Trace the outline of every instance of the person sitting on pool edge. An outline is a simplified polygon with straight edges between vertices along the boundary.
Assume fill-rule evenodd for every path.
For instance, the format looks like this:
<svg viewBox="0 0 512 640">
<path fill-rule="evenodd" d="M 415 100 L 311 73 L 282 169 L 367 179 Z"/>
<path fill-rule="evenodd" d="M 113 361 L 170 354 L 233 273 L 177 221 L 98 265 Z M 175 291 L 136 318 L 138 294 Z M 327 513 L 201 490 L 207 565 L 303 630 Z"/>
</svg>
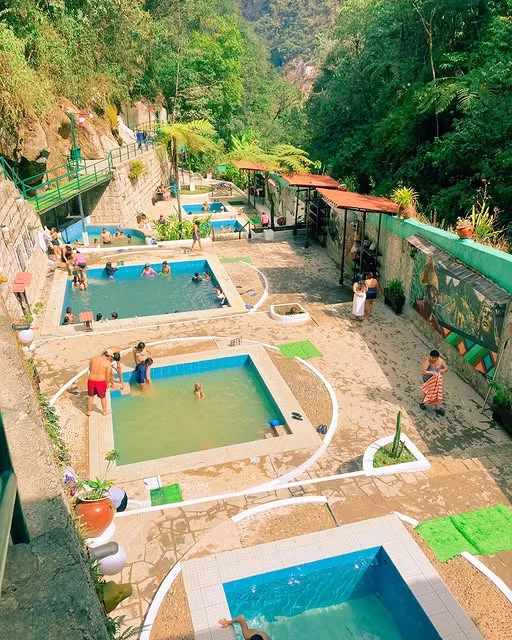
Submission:
<svg viewBox="0 0 512 640">
<path fill-rule="evenodd" d="M 270 636 L 264 632 L 259 630 L 254 629 L 250 629 L 247 624 L 245 617 L 241 615 L 233 619 L 229 620 L 223 618 L 218 621 L 221 627 L 226 628 L 232 626 L 236 623 L 240 625 L 242 633 L 244 640 L 271 640 Z"/>
<path fill-rule="evenodd" d="M 201 282 L 203 279 L 199 272 L 195 272 L 193 276 L 192 277 L 192 281 L 198 283 L 196 282 Z"/>
<path fill-rule="evenodd" d="M 113 279 L 115 273 L 118 269 L 117 267 L 113 267 L 111 262 L 110 261 L 106 263 L 104 270 L 108 278 Z"/>
<path fill-rule="evenodd" d="M 204 399 L 205 395 L 203 387 L 201 382 L 197 381 L 194 385 L 194 393 L 197 399 L 201 399 L 200 400 Z"/>
<path fill-rule="evenodd" d="M 141 272 L 141 277 L 149 278 L 153 278 L 157 275 L 156 271 L 153 269 L 149 263 L 146 263 L 142 271 Z"/>
<path fill-rule="evenodd" d="M 135 369 L 136 380 L 141 387 L 141 391 L 144 392 L 146 383 L 151 383 L 150 374 L 150 368 L 154 361 L 150 358 L 148 358 L 143 362 L 139 362 Z"/>
<path fill-rule="evenodd" d="M 218 287 L 214 287 L 214 291 L 216 295 L 217 301 L 218 299 L 222 307 L 223 306 L 227 303 L 227 301 L 226 297 L 223 291 Z"/>
<path fill-rule="evenodd" d="M 100 240 L 102 244 L 112 244 L 112 236 L 110 232 L 105 228 L 103 228 L 101 233 Z"/>
<path fill-rule="evenodd" d="M 171 275 L 171 269 L 169 266 L 167 261 L 163 261 L 161 271 L 161 275 Z"/>
<path fill-rule="evenodd" d="M 74 315 L 71 307 L 67 307 L 66 310 L 63 320 L 63 325 L 67 325 L 73 323 L 74 321 Z"/>
</svg>

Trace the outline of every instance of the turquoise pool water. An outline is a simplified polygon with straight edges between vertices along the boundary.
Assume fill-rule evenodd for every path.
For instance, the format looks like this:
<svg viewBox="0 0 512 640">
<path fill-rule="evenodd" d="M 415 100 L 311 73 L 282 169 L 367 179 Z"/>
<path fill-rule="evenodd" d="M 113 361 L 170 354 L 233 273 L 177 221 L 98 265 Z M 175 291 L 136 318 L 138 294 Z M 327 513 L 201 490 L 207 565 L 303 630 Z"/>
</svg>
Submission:
<svg viewBox="0 0 512 640">
<path fill-rule="evenodd" d="M 193 274 L 197 271 L 201 273 L 207 272 L 212 275 L 208 262 L 204 260 L 173 262 L 169 260 L 171 271 L 170 277 L 160 275 L 154 278 L 140 278 L 143 265 L 131 266 L 119 266 L 112 280 L 108 278 L 103 269 L 87 269 L 88 288 L 85 292 L 73 288 L 71 279 L 67 283 L 62 311 L 61 322 L 67 306 L 71 306 L 75 317 L 82 311 L 92 311 L 94 315 L 101 312 L 104 318 L 110 318 L 111 312 L 117 312 L 120 319 L 198 310 L 220 308 L 220 304 L 215 295 L 213 288 L 215 281 L 195 283 L 191 280 Z M 161 272 L 161 263 L 153 263 L 152 266 L 157 272 Z"/>
<path fill-rule="evenodd" d="M 242 224 L 237 220 L 229 219 L 224 220 L 215 220 L 211 221 L 210 225 L 214 229 L 216 233 L 228 233 L 237 231 L 243 228 Z"/>
<path fill-rule="evenodd" d="M 130 228 L 123 228 L 122 230 L 126 237 L 117 239 L 113 238 L 112 246 L 145 245 L 145 236 L 143 232 L 139 230 Z M 114 236 L 117 227 L 113 226 L 86 225 L 90 246 L 94 245 L 95 239 L 100 245 L 100 237 L 104 227 Z M 81 226 L 75 223 L 69 228 L 62 230 L 61 235 L 65 243 L 72 243 L 76 240 L 82 243 L 82 233 Z M 131 235 L 131 242 L 128 242 L 127 235 Z"/>
<path fill-rule="evenodd" d="M 247 442 L 263 438 L 269 431 L 268 420 L 277 419 L 284 425 L 284 419 L 248 354 L 183 364 L 153 368 L 151 372 L 152 382 L 143 395 L 132 374 L 127 373 L 123 377 L 125 381 L 130 382 L 131 395 L 122 395 L 117 391 L 111 393 L 115 448 L 120 454 L 120 464 L 127 464 Z M 198 401 L 193 392 L 195 381 L 201 381 L 205 394 L 204 399 Z"/>
<path fill-rule="evenodd" d="M 203 207 L 202 203 L 186 204 L 182 206 L 183 210 L 188 214 L 195 213 L 204 213 Z M 213 202 L 208 204 L 208 211 L 212 213 L 216 213 L 221 212 L 227 210 L 221 202 Z"/>
<path fill-rule="evenodd" d="M 314 640 L 318 639 L 341 640 L 441 640 L 439 635 L 382 546 L 323 560 L 223 584 L 232 617 L 244 614 L 250 627 L 266 631 L 273 640 Z"/>
</svg>

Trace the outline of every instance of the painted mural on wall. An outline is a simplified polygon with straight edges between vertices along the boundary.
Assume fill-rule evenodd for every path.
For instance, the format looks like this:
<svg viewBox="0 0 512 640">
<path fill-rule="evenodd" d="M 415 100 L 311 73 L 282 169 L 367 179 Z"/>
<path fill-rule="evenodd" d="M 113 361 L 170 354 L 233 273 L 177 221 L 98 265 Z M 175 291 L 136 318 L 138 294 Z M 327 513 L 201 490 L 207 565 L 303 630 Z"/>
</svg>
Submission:
<svg viewBox="0 0 512 640">
<path fill-rule="evenodd" d="M 422 251 L 417 251 L 415 256 L 410 297 L 410 302 L 414 309 L 452 346 L 481 374 L 493 377 L 506 308 L 506 304 L 497 304 L 488 299 L 468 282 L 461 280 Z"/>
</svg>

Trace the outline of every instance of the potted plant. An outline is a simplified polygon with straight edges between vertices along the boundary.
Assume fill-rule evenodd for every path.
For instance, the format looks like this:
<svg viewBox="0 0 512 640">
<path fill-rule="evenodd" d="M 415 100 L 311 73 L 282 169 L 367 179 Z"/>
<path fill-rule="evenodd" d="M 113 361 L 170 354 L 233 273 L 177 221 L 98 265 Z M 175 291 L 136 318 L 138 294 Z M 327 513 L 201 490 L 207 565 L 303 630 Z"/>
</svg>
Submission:
<svg viewBox="0 0 512 640">
<path fill-rule="evenodd" d="M 384 302 L 393 309 L 397 315 L 401 315 L 405 301 L 404 291 L 402 281 L 395 279 L 389 282 L 387 287 L 384 288 Z"/>
<path fill-rule="evenodd" d="M 401 185 L 392 191 L 391 196 L 391 200 L 399 206 L 398 215 L 403 217 L 405 219 L 413 217 L 416 215 L 416 206 L 418 199 L 418 194 L 414 189 Z"/>
<path fill-rule="evenodd" d="M 493 412 L 492 415 L 493 419 L 498 422 L 508 431 L 512 434 L 512 393 L 502 385 L 493 381 L 492 386 L 495 391 L 491 406 Z"/>
<path fill-rule="evenodd" d="M 460 216 L 457 220 L 456 231 L 460 239 L 469 239 L 473 236 L 474 230 L 473 224 L 471 219 L 465 218 L 460 218 Z"/>
<path fill-rule="evenodd" d="M 112 464 L 119 460 L 119 454 L 116 450 L 112 450 L 104 457 L 108 463 L 105 470 L 104 477 L 93 480 L 84 480 L 79 481 L 77 495 L 78 501 L 75 507 L 75 514 L 79 517 L 88 537 L 96 537 L 104 533 L 111 523 L 114 517 L 116 509 L 109 494 L 109 490 L 114 481 L 106 477 Z"/>
</svg>

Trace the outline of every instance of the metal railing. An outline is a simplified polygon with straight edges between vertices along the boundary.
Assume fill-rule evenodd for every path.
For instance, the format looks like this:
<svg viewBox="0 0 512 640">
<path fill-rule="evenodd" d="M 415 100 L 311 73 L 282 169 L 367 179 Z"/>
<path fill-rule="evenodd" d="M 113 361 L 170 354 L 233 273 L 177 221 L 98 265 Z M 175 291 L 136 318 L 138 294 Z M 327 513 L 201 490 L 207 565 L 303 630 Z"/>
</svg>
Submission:
<svg viewBox="0 0 512 640">
<path fill-rule="evenodd" d="M 100 183 L 110 179 L 114 168 L 118 164 L 148 150 L 156 144 L 155 140 L 149 138 L 141 143 L 131 143 L 111 150 L 107 157 L 89 164 L 84 158 L 75 159 L 71 158 L 64 164 L 21 180 L 6 161 L 0 156 L 0 171 L 4 178 L 11 180 L 26 199 L 41 213 L 59 204 Z"/>
<path fill-rule="evenodd" d="M 4 574 L 7 554 L 10 537 L 14 544 L 29 543 L 30 539 L 18 492 L 17 481 L 13 468 L 2 418 L 0 413 L 0 593 Z"/>
</svg>

